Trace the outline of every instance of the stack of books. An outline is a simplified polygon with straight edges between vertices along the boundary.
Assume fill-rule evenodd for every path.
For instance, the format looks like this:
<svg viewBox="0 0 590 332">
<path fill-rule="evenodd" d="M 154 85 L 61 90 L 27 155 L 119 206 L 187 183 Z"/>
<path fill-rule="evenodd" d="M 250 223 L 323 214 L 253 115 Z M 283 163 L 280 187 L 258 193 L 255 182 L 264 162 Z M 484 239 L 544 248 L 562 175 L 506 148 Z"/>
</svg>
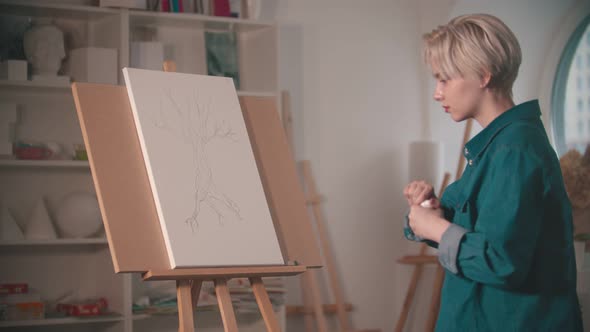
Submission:
<svg viewBox="0 0 590 332">
<path fill-rule="evenodd" d="M 42 319 L 45 317 L 45 306 L 41 299 L 41 295 L 37 292 L 29 289 L 28 284 L 24 283 L 16 283 L 14 284 L 0 284 L 0 320 L 19 320 Z"/>
<path fill-rule="evenodd" d="M 177 298 L 175 293 L 153 295 L 152 297 L 144 296 L 136 300 L 133 305 L 133 312 L 136 314 L 151 314 L 156 315 L 177 314 L 178 310 L 177 305 Z M 250 284 L 247 278 L 236 278 L 229 281 L 228 286 L 232 300 L 234 311 L 239 314 L 256 313 L 260 312 Z M 278 307 L 285 303 L 285 295 L 286 291 L 283 279 L 279 277 L 274 278 L 263 278 L 264 283 L 272 305 L 274 310 L 278 312 Z M 215 288 L 212 282 L 205 282 L 202 286 L 198 301 L 195 310 L 200 311 L 218 311 L 218 303 L 215 294 Z"/>
<path fill-rule="evenodd" d="M 229 280 L 228 286 L 234 307 L 235 313 L 257 313 L 260 311 L 258 306 L 251 286 L 247 278 L 237 278 Z M 278 307 L 284 304 L 286 291 L 283 279 L 279 277 L 275 277 L 273 278 L 263 278 L 263 282 L 273 307 L 274 311 L 278 311 Z M 214 294 L 214 289 L 208 290 Z"/>
<path fill-rule="evenodd" d="M 166 315 L 178 314 L 176 290 L 170 290 L 168 291 L 156 291 L 151 294 L 144 295 L 134 301 L 132 309 L 134 314 Z M 215 296 L 208 292 L 203 290 L 206 284 L 205 283 L 200 294 L 195 310 L 200 311 L 213 311 L 218 309 L 217 300 Z"/>
<path fill-rule="evenodd" d="M 182 13 L 195 13 L 205 15 L 228 17 L 233 17 L 246 18 L 245 11 L 241 10 L 241 0 L 155 0 L 150 4 L 148 4 L 150 10 L 156 11 Z"/>
</svg>

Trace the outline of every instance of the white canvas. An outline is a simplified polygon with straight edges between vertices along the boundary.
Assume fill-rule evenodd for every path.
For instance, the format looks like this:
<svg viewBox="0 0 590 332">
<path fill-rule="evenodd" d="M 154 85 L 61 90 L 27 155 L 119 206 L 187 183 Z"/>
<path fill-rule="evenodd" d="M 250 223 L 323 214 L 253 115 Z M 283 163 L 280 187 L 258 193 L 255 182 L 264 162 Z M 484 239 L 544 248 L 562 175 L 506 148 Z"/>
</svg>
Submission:
<svg viewBox="0 0 590 332">
<path fill-rule="evenodd" d="M 172 268 L 212 266 L 280 265 L 284 263 L 265 196 L 233 82 L 230 78 L 125 68 L 123 72 L 154 198 Z M 139 237 L 142 230 L 137 230 Z"/>
</svg>

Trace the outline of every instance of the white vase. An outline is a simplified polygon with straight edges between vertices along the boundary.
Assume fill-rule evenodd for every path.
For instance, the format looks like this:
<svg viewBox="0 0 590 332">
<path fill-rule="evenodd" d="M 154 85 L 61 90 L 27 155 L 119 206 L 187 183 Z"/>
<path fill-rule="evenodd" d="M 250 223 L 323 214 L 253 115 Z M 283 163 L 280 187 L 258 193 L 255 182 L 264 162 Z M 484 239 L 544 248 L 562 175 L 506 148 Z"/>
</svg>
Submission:
<svg viewBox="0 0 590 332">
<path fill-rule="evenodd" d="M 32 64 L 33 74 L 44 77 L 55 77 L 60 69 L 62 61 L 65 57 L 65 52 L 63 32 L 47 19 L 39 19 L 24 33 L 23 40 L 23 44 L 26 57 L 28 61 Z"/>
<path fill-rule="evenodd" d="M 40 198 L 36 203 L 34 208 L 29 218 L 25 231 L 25 239 L 56 239 L 57 235 L 46 206 L 44 198 Z"/>
</svg>

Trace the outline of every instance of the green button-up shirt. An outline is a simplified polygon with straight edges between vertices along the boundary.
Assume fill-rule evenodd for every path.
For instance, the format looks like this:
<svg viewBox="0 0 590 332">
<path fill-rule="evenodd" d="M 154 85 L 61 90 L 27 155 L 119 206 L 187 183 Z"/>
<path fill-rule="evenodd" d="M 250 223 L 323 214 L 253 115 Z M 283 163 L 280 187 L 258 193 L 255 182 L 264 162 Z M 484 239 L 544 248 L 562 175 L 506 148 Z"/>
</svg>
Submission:
<svg viewBox="0 0 590 332">
<path fill-rule="evenodd" d="M 571 208 L 564 186 L 558 159 L 549 141 L 540 118 L 539 102 L 534 100 L 516 106 L 500 115 L 465 145 L 464 152 L 467 165 L 462 177 L 447 188 L 441 200 L 446 219 L 453 223 L 443 235 L 439 244 L 439 260 L 446 270 L 436 331 L 582 331 L 581 315 L 576 292 L 576 269 L 574 256 Z M 410 229 L 406 229 L 406 238 L 417 240 Z"/>
</svg>

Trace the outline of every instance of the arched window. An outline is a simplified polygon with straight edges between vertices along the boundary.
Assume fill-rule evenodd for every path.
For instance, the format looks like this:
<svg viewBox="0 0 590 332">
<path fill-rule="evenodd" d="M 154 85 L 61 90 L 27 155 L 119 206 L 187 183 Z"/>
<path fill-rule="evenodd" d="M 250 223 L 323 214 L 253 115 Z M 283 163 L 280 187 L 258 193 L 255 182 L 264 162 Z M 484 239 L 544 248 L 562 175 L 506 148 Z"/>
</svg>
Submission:
<svg viewBox="0 0 590 332">
<path fill-rule="evenodd" d="M 552 118 L 556 148 L 559 156 L 571 149 L 576 149 L 583 153 L 590 141 L 590 128 L 582 125 L 582 123 L 590 123 L 590 16 L 587 16 L 576 29 L 569 39 L 561 56 L 554 81 L 551 101 L 552 107 Z M 583 103 L 586 99 L 589 103 Z"/>
</svg>

